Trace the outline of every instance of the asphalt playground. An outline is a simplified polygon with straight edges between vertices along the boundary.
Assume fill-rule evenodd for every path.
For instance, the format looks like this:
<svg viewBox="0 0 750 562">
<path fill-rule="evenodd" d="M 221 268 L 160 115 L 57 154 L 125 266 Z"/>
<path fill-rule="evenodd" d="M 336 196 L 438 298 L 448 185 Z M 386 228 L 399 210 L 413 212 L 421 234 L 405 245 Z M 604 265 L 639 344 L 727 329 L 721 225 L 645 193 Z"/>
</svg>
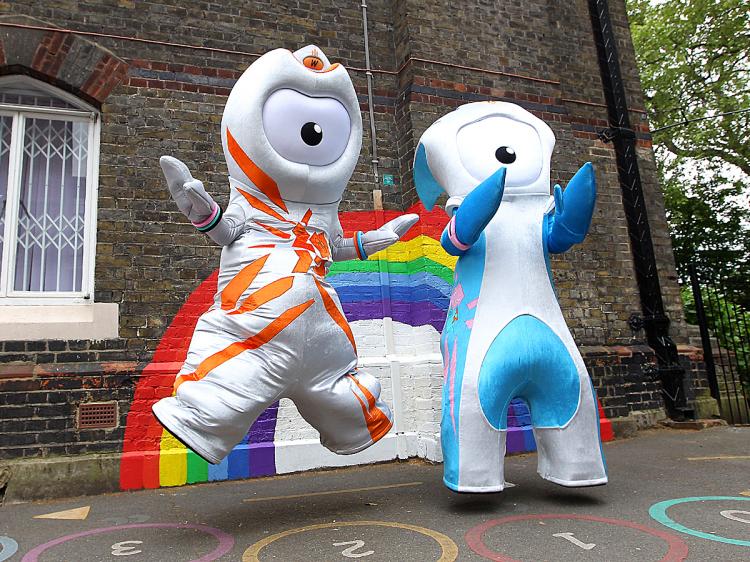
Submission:
<svg viewBox="0 0 750 562">
<path fill-rule="evenodd" d="M 750 561 L 750 427 L 721 427 L 699 431 L 665 429 L 642 432 L 636 438 L 604 444 L 611 482 L 607 486 L 584 489 L 565 489 L 538 478 L 534 453 L 507 458 L 506 478 L 516 486 L 496 495 L 457 495 L 441 485 L 442 467 L 417 461 L 401 462 L 266 478 L 0 506 L 0 560 L 41 561 L 244 561 L 404 561 L 501 560 L 565 562 L 572 561 Z"/>
</svg>

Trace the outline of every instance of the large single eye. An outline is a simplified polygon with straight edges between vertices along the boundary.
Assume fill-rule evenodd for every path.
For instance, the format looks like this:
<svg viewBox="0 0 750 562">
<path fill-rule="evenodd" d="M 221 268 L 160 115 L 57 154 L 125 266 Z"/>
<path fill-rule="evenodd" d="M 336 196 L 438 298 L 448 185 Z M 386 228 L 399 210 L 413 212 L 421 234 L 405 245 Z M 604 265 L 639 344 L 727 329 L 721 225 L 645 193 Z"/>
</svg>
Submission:
<svg viewBox="0 0 750 562">
<path fill-rule="evenodd" d="M 520 187 L 532 184 L 537 180 L 542 170 L 544 161 L 546 157 L 538 134 L 534 128 L 527 124 L 504 116 L 491 116 L 462 127 L 457 134 L 457 141 L 460 159 L 465 169 L 479 182 L 487 178 L 502 165 L 507 166 L 506 186 Z"/>
<path fill-rule="evenodd" d="M 335 162 L 344 152 L 349 141 L 351 126 L 350 117 L 344 106 L 337 99 L 309 97 L 289 88 L 275 91 L 267 100 L 263 108 L 263 128 L 267 138 L 274 150 L 285 159 L 302 164 L 324 166 Z"/>
</svg>

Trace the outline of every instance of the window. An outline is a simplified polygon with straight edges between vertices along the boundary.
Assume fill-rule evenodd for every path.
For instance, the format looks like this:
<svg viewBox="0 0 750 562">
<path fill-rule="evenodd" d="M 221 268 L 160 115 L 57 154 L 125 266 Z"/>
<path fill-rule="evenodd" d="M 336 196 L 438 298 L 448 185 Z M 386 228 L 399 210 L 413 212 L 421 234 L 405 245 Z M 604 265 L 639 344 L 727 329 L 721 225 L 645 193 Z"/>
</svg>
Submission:
<svg viewBox="0 0 750 562">
<path fill-rule="evenodd" d="M 79 99 L 46 84 L 24 76 L 12 76 L 0 78 L 0 255 L 0 304 L 61 304 L 86 301 L 92 297 L 95 241 L 95 203 L 98 161 L 99 124 L 98 113 Z"/>
</svg>

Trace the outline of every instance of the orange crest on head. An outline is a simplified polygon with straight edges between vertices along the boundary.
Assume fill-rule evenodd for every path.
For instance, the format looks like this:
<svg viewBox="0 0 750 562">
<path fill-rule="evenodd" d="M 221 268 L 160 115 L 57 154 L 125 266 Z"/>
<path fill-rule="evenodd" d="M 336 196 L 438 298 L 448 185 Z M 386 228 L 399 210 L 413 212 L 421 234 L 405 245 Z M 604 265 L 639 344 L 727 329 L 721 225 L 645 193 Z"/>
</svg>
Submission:
<svg viewBox="0 0 750 562">
<path fill-rule="evenodd" d="M 302 61 L 304 66 L 312 70 L 318 71 L 323 69 L 324 63 L 322 59 L 315 55 L 307 55 Z"/>
</svg>

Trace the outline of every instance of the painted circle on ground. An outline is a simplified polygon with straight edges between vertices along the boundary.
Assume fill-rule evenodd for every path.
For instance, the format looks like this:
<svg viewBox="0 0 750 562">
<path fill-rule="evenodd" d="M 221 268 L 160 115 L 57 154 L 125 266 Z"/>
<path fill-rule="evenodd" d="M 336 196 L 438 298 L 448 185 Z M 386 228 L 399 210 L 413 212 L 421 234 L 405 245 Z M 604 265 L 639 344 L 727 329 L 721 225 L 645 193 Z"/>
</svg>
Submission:
<svg viewBox="0 0 750 562">
<path fill-rule="evenodd" d="M 235 544 L 232 536 L 218 529 L 198 524 L 158 523 L 139 523 L 93 529 L 57 538 L 36 547 L 24 555 L 20 562 L 37 562 L 40 555 L 53 547 L 79 538 L 130 529 L 146 529 L 150 528 L 173 529 L 193 529 L 201 531 L 212 536 L 218 540 L 219 544 L 213 551 L 190 562 L 213 562 L 231 550 Z"/>
<path fill-rule="evenodd" d="M 0 536 L 0 547 L 3 547 L 0 551 L 0 562 L 7 560 L 15 554 L 18 549 L 18 543 L 13 539 L 7 536 Z"/>
<path fill-rule="evenodd" d="M 671 507 L 675 505 L 694 502 L 707 501 L 750 501 L 750 497 L 712 496 L 707 496 L 703 497 L 689 497 L 663 501 L 652 505 L 649 510 L 649 514 L 653 519 L 666 526 L 676 531 L 707 540 L 740 546 L 750 547 L 750 541 L 730 538 L 703 532 L 687 527 L 676 522 L 667 515 L 667 510 Z"/>
<path fill-rule="evenodd" d="M 274 542 L 287 536 L 310 531 L 340 527 L 367 526 L 377 526 L 404 529 L 425 535 L 437 542 L 441 549 L 441 555 L 437 562 L 454 562 L 458 556 L 458 548 L 455 542 L 445 535 L 431 529 L 408 524 L 384 521 L 354 521 L 352 522 L 341 522 L 318 524 L 295 528 L 272 535 L 257 542 L 246 549 L 242 557 L 242 562 L 259 562 L 259 555 L 262 549 Z"/>
<path fill-rule="evenodd" d="M 541 520 L 555 519 L 588 521 L 629 528 L 657 537 L 667 543 L 668 551 L 658 562 L 683 562 L 688 556 L 688 546 L 682 539 L 677 536 L 630 521 L 592 516 L 573 514 L 532 514 L 513 516 L 491 520 L 474 527 L 465 533 L 465 540 L 472 551 L 489 560 L 500 562 L 519 562 L 515 559 L 489 549 L 484 543 L 483 538 L 484 533 L 494 527 L 508 523 L 529 520 Z"/>
</svg>

